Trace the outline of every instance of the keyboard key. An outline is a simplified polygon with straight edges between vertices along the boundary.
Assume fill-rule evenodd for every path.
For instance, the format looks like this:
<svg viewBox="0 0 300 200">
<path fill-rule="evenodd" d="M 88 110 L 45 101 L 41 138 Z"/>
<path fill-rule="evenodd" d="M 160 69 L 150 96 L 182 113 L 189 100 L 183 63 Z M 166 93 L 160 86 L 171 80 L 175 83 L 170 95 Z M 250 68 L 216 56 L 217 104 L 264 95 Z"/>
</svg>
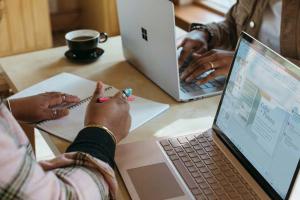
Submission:
<svg viewBox="0 0 300 200">
<path fill-rule="evenodd" d="M 171 161 L 178 160 L 180 158 L 176 155 L 172 155 L 169 157 Z"/>
<path fill-rule="evenodd" d="M 195 195 L 195 199 L 198 200 L 207 200 L 207 198 L 202 194 L 198 195 Z"/>
<path fill-rule="evenodd" d="M 188 153 L 194 152 L 194 151 L 191 147 L 187 147 L 186 149 L 185 147 L 185 151 Z"/>
<path fill-rule="evenodd" d="M 202 149 L 204 148 L 200 145 L 198 144 L 192 147 L 196 150 L 198 150 Z"/>
<path fill-rule="evenodd" d="M 213 147 L 209 146 L 204 148 L 206 151 L 206 152 L 210 152 L 214 150 Z"/>
<path fill-rule="evenodd" d="M 214 164 L 211 164 L 209 165 L 206 166 L 213 172 L 216 168 L 217 170 L 217 166 Z"/>
<path fill-rule="evenodd" d="M 198 136 L 197 139 L 200 143 L 206 142 L 206 139 L 201 135 L 202 136 Z"/>
<path fill-rule="evenodd" d="M 210 188 L 206 188 L 204 191 L 204 194 L 208 195 L 213 194 L 213 192 Z"/>
<path fill-rule="evenodd" d="M 205 173 L 209 171 L 205 166 L 198 168 L 201 173 Z"/>
<path fill-rule="evenodd" d="M 192 173 L 192 172 L 196 172 L 197 170 L 197 168 L 193 166 L 189 167 L 188 166 L 188 170 Z"/>
<path fill-rule="evenodd" d="M 187 154 L 184 152 L 180 152 L 177 154 L 181 157 L 187 157 Z"/>
<path fill-rule="evenodd" d="M 161 143 L 160 144 L 163 146 L 169 145 L 169 144 L 168 140 L 163 140 L 159 142 Z"/>
<path fill-rule="evenodd" d="M 184 162 L 184 164 L 187 168 L 188 167 L 194 166 L 192 162 L 188 161 L 189 162 Z"/>
<path fill-rule="evenodd" d="M 194 189 L 197 188 L 197 184 L 196 183 L 188 171 L 185 167 L 180 161 L 177 160 L 173 162 L 174 165 L 184 180 L 187 185 L 190 189 Z"/>
<path fill-rule="evenodd" d="M 182 156 L 184 157 L 180 157 L 183 162 L 187 162 L 191 160 L 190 159 L 188 156 Z"/>
<path fill-rule="evenodd" d="M 215 162 L 213 160 L 209 158 L 209 159 L 204 160 L 204 163 L 207 165 L 209 165 Z"/>
<path fill-rule="evenodd" d="M 170 156 L 175 155 L 176 154 L 174 150 L 168 150 L 170 151 L 166 151 L 167 155 Z"/>
<path fill-rule="evenodd" d="M 182 144 L 189 142 L 188 141 L 185 137 L 181 137 L 177 139 L 179 140 L 178 141 Z"/>
<path fill-rule="evenodd" d="M 183 144 L 182 146 L 184 149 L 189 148 L 191 148 L 191 145 L 188 143 Z"/>
<path fill-rule="evenodd" d="M 191 173 L 194 178 L 200 177 L 200 173 L 197 171 Z M 196 180 L 196 179 L 195 179 Z M 197 182 L 197 181 L 196 182 Z"/>
<path fill-rule="evenodd" d="M 209 147 L 210 145 L 210 143 L 206 142 L 200 144 L 205 148 L 205 147 Z"/>
<path fill-rule="evenodd" d="M 209 187 L 209 185 L 205 182 L 201 182 L 203 183 L 199 183 L 199 187 L 202 189 L 210 188 Z"/>
<path fill-rule="evenodd" d="M 175 148 L 175 150 L 177 153 L 182 152 L 183 152 L 183 148 L 182 147 L 179 147 Z"/>
<path fill-rule="evenodd" d="M 205 166 L 204 163 L 201 162 L 203 161 L 199 162 L 195 163 L 195 164 L 198 169 Z"/>
<path fill-rule="evenodd" d="M 193 157 L 191 160 L 195 163 L 199 162 L 200 160 L 198 156 L 197 157 Z"/>
<path fill-rule="evenodd" d="M 202 160 L 206 160 L 210 158 L 209 157 L 207 154 L 202 154 L 204 155 L 200 155 L 200 157 Z"/>
<path fill-rule="evenodd" d="M 211 177 L 206 179 L 209 184 L 212 184 L 217 182 L 217 180 Z"/>
<path fill-rule="evenodd" d="M 197 153 L 200 155 L 206 154 L 207 153 L 203 150 L 197 150 Z"/>
<path fill-rule="evenodd" d="M 174 148 L 178 147 L 182 146 L 181 145 L 177 139 L 169 139 L 169 141 Z"/>
<path fill-rule="evenodd" d="M 192 158 L 197 157 L 197 154 L 193 152 L 192 153 L 188 153 L 188 155 Z"/>
<path fill-rule="evenodd" d="M 162 147 L 165 149 L 163 150 L 168 151 L 174 149 L 170 146 L 172 145 L 166 145 Z"/>
<path fill-rule="evenodd" d="M 190 141 L 190 143 L 193 147 L 194 146 L 198 145 L 198 143 L 196 139 L 194 139 Z"/>
<path fill-rule="evenodd" d="M 202 192 L 197 189 L 194 189 L 190 191 L 193 193 L 191 194 L 196 195 L 200 195 L 201 193 Z"/>
<path fill-rule="evenodd" d="M 208 172 L 204 172 L 206 173 L 202 173 L 203 177 L 206 179 L 211 177 L 212 175 Z"/>
</svg>

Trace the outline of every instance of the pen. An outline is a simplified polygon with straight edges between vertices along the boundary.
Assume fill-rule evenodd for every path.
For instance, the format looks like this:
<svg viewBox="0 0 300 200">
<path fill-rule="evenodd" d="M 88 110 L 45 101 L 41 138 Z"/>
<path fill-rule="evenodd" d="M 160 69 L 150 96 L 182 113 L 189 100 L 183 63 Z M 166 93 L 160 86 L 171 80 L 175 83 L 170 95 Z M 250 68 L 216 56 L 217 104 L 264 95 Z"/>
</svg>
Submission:
<svg viewBox="0 0 300 200">
<path fill-rule="evenodd" d="M 132 90 L 131 88 L 127 88 L 123 90 L 122 89 L 122 94 L 128 98 L 126 99 L 130 102 L 134 101 L 135 99 L 135 98 L 132 94 Z M 97 103 L 103 103 L 108 101 L 112 98 L 110 97 L 101 97 L 97 99 Z"/>
</svg>

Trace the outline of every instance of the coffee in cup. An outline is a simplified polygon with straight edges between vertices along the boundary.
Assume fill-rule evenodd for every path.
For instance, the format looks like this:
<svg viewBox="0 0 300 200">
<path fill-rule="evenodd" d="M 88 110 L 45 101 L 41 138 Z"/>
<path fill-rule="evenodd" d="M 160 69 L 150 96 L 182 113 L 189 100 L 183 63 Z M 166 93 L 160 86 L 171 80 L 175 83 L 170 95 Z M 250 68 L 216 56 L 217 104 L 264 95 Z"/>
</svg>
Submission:
<svg viewBox="0 0 300 200">
<path fill-rule="evenodd" d="M 99 43 L 103 43 L 107 41 L 108 37 L 106 33 L 93 30 L 83 29 L 85 30 L 78 30 L 67 33 L 65 36 L 66 41 L 69 48 L 72 52 L 77 53 L 83 54 L 85 53 L 89 53 L 93 51 L 97 48 Z"/>
</svg>

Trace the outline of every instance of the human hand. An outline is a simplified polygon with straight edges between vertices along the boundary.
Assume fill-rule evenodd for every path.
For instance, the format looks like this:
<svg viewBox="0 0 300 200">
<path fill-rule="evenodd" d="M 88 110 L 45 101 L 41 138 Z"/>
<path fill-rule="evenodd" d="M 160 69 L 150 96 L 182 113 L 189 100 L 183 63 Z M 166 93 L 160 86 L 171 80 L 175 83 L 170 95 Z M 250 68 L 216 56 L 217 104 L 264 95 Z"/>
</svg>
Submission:
<svg viewBox="0 0 300 200">
<path fill-rule="evenodd" d="M 57 92 L 48 92 L 46 93 L 40 94 L 28 97 L 10 100 L 10 105 L 12 113 L 15 118 L 20 121 L 27 122 L 37 122 L 45 120 L 56 119 L 61 118 L 69 114 L 67 107 L 73 104 L 79 103 L 80 99 L 78 97 L 70 95 Z"/>
<path fill-rule="evenodd" d="M 179 59 L 179 66 L 182 66 L 185 61 L 189 56 L 192 52 L 200 54 L 207 52 L 208 48 L 208 44 L 207 39 L 208 41 L 208 35 L 207 33 L 202 31 L 195 30 L 190 32 L 184 37 L 184 38 L 177 42 L 180 44 L 176 46 L 178 48 L 182 47 L 182 50 Z"/>
<path fill-rule="evenodd" d="M 189 66 L 185 69 L 181 75 L 181 79 L 187 82 L 190 82 L 194 80 L 200 75 L 208 71 L 214 70 L 208 76 L 200 80 L 197 80 L 196 83 L 200 85 L 205 83 L 215 78 L 216 77 L 223 75 L 227 76 L 229 72 L 231 64 L 233 59 L 234 53 L 233 51 L 229 51 L 219 50 L 214 49 L 202 55 L 196 54 L 193 55 L 193 59 Z"/>
<path fill-rule="evenodd" d="M 127 101 L 127 98 L 123 96 L 121 92 L 118 93 L 108 101 L 103 103 L 97 103 L 97 98 L 103 97 L 104 93 L 104 88 L 103 83 L 99 82 L 96 87 L 93 98 L 89 104 L 86 112 L 85 121 L 85 126 L 91 125 L 95 124 L 103 126 L 109 129 L 114 134 L 117 143 L 119 142 L 128 135 L 131 124 L 131 117 L 129 114 L 129 105 Z"/>
</svg>

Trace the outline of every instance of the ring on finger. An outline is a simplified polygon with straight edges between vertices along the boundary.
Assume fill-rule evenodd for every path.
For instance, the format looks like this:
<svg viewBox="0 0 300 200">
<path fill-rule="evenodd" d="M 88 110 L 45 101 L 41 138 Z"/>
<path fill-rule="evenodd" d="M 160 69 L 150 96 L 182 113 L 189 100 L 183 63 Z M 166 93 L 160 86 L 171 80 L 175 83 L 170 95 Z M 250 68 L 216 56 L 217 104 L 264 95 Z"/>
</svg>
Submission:
<svg viewBox="0 0 300 200">
<path fill-rule="evenodd" d="M 212 70 L 214 70 L 216 68 L 213 62 L 209 62 L 210 65 Z"/>
<path fill-rule="evenodd" d="M 66 100 L 66 95 L 64 93 L 61 97 L 63 102 Z"/>
<path fill-rule="evenodd" d="M 54 117 L 57 116 L 57 111 L 58 110 L 54 109 L 53 108 L 52 113 Z"/>
</svg>

